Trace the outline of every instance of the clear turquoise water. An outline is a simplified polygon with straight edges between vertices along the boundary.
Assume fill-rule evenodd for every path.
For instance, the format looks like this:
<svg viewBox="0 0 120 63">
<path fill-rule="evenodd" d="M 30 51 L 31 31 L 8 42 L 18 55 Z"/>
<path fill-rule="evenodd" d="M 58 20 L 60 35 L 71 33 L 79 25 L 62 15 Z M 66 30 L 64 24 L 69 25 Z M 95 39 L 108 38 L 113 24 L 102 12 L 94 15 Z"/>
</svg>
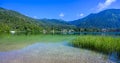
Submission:
<svg viewBox="0 0 120 63">
<path fill-rule="evenodd" d="M 114 58 L 114 55 L 109 57 L 109 56 L 96 52 L 89 50 L 82 49 L 78 48 L 74 48 L 74 47 L 68 45 L 68 42 L 80 35 L 49 35 L 51 34 L 47 35 L 40 34 L 34 35 L 16 35 L 6 34 L 2 34 L 4 35 L 0 35 L 0 63 L 116 63 L 118 60 Z"/>
</svg>

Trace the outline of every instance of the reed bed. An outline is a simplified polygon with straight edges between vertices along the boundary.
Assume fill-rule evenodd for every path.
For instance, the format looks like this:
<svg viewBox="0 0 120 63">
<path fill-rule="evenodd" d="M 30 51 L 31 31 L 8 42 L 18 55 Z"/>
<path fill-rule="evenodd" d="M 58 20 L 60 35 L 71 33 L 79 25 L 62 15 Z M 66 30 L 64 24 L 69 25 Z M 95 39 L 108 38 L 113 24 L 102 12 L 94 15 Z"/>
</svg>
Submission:
<svg viewBox="0 0 120 63">
<path fill-rule="evenodd" d="M 70 45 L 71 43 L 74 47 L 78 47 L 92 50 L 100 52 L 110 54 L 108 53 L 118 52 L 116 53 L 120 54 L 120 37 L 116 37 L 104 36 L 80 36 L 70 42 Z"/>
</svg>

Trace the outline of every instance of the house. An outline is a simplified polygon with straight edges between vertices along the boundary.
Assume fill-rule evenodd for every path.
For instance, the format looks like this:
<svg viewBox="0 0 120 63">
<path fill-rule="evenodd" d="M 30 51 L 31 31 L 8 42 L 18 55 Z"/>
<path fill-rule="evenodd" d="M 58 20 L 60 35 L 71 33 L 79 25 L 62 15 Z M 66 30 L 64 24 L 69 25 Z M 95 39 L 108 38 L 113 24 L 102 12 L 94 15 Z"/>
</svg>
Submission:
<svg viewBox="0 0 120 63">
<path fill-rule="evenodd" d="M 17 32 L 15 31 L 10 31 L 11 34 L 15 34 Z"/>
</svg>

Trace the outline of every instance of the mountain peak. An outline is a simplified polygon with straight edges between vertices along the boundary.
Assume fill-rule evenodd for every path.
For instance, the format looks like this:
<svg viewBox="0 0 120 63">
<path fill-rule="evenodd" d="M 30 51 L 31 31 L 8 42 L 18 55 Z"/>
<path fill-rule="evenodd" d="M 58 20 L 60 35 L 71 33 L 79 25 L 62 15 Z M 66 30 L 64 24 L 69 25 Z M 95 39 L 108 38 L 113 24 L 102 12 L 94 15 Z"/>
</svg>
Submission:
<svg viewBox="0 0 120 63">
<path fill-rule="evenodd" d="M 120 28 L 120 9 L 109 9 L 102 11 L 98 13 L 92 14 L 89 15 L 84 18 L 80 19 L 79 19 L 75 21 L 70 22 L 70 23 L 82 28 Z"/>
</svg>

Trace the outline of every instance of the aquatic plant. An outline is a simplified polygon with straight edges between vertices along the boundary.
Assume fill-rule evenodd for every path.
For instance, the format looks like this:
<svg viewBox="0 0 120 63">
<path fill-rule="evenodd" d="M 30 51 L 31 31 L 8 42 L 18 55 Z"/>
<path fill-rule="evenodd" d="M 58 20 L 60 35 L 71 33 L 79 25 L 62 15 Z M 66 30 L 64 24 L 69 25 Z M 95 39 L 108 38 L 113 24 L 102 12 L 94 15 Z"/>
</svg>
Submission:
<svg viewBox="0 0 120 63">
<path fill-rule="evenodd" d="M 118 52 L 116 53 L 120 54 L 120 37 L 116 37 L 104 36 L 80 36 L 70 42 L 70 44 L 71 44 L 76 47 L 84 48 L 89 49 L 100 52 L 109 54 L 113 52 Z"/>
</svg>

